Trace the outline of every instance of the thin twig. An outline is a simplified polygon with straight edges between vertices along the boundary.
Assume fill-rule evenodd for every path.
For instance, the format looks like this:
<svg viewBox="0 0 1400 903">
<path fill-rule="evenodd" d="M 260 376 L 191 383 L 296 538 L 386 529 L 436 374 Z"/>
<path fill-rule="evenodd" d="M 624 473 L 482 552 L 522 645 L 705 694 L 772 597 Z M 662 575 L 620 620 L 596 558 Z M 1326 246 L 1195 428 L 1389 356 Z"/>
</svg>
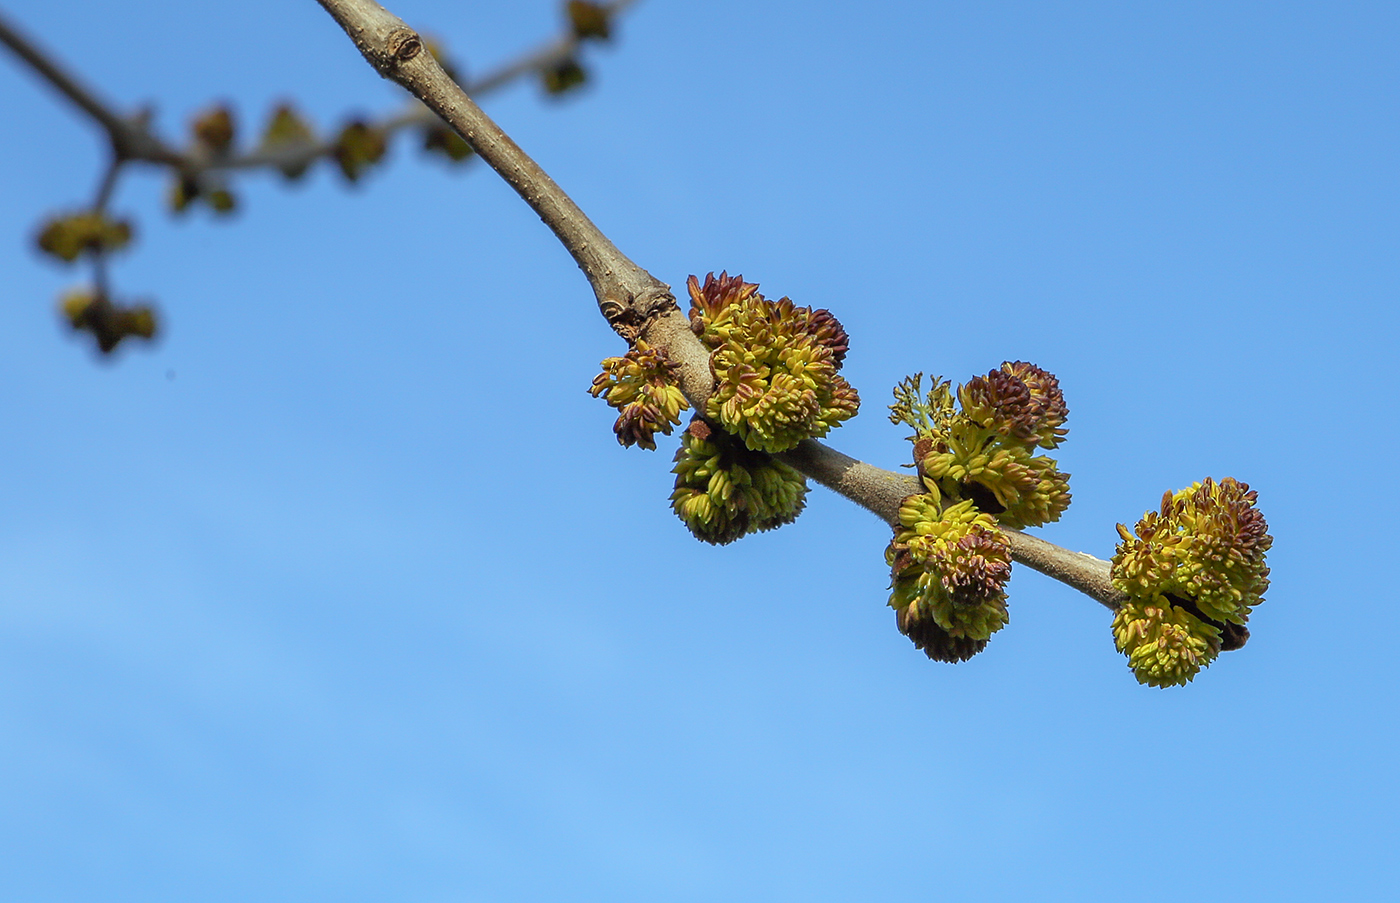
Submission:
<svg viewBox="0 0 1400 903">
<path fill-rule="evenodd" d="M 897 526 L 899 507 L 906 497 L 927 491 L 919 479 L 911 474 L 888 471 L 854 459 L 816 440 L 807 439 L 795 448 L 776 457 L 801 471 L 813 480 L 865 508 L 892 526 Z M 1113 587 L 1109 574 L 1110 563 L 1084 553 L 1074 552 L 1018 530 L 1003 527 L 1014 560 L 1077 589 L 1109 608 L 1114 610 L 1127 596 Z"/>
<path fill-rule="evenodd" d="M 566 193 L 477 106 L 428 53 L 421 37 L 396 16 L 369 0 L 318 0 L 341 25 L 376 71 L 402 85 L 457 131 L 474 149 L 525 201 L 554 232 L 592 284 L 600 306 L 611 323 L 630 313 L 636 328 L 667 309 L 677 310 L 668 287 L 631 261 L 596 227 Z"/>
<path fill-rule="evenodd" d="M 689 328 L 667 287 L 621 253 L 548 175 L 495 124 L 443 71 L 424 49 L 421 38 L 401 20 L 371 0 L 317 0 L 339 23 L 375 70 L 401 84 L 450 125 L 510 184 L 560 239 L 591 283 L 603 314 L 614 328 L 629 338 L 642 337 L 681 364 L 680 385 L 691 404 L 701 411 L 713 387 L 706 350 Z M 900 500 L 925 490 L 918 481 L 908 475 L 882 470 L 849 457 L 814 440 L 805 440 L 795 449 L 778 456 L 819 483 L 868 509 L 892 525 L 897 523 Z M 1012 530 L 1006 531 L 1014 559 L 1073 587 L 1113 609 L 1122 597 L 1108 581 L 1109 563 Z"/>
<path fill-rule="evenodd" d="M 177 166 L 183 164 L 183 158 L 153 135 L 143 124 L 121 116 L 109 105 L 98 99 L 97 95 L 59 65 L 52 56 L 41 51 L 36 43 L 19 33 L 0 13 L 0 40 L 61 93 L 100 124 L 107 133 L 116 157 L 123 159 L 141 159 Z"/>
<path fill-rule="evenodd" d="M 93 212 L 104 213 L 114 192 L 124 161 L 115 157 L 109 161 L 99 185 L 92 207 Z"/>
<path fill-rule="evenodd" d="M 301 146 L 268 150 L 258 148 L 205 160 L 178 152 L 157 137 L 142 120 L 125 118 L 59 63 L 57 59 L 7 22 L 0 11 L 0 42 L 7 46 L 31 68 L 106 130 L 116 156 L 123 160 L 143 161 L 171 166 L 185 176 L 197 178 L 202 173 L 229 170 L 282 169 L 308 166 L 319 158 L 334 156 L 338 146 L 334 140 L 317 141 Z M 466 88 L 474 97 L 495 91 L 526 75 L 560 63 L 577 53 L 582 42 L 569 27 L 563 34 L 468 83 Z M 388 136 L 405 129 L 435 125 L 440 118 L 416 100 L 403 110 L 371 122 L 370 127 Z M 615 0 L 601 5 L 609 15 L 620 14 L 638 0 Z"/>
<path fill-rule="evenodd" d="M 468 80 L 463 89 L 469 96 L 480 97 L 505 87 L 518 79 L 563 62 L 577 53 L 582 43 L 571 27 L 562 34 L 539 48 L 528 51 L 478 78 Z M 233 169 L 282 168 L 308 165 L 321 157 L 334 155 L 338 145 L 333 141 L 322 141 L 304 147 L 270 150 L 257 149 L 240 154 L 235 154 L 209 164 L 210 169 Z M 403 130 L 437 125 L 443 119 L 418 100 L 413 98 L 404 109 L 372 123 L 371 128 L 388 136 Z M 639 0 L 614 0 L 601 5 L 609 16 L 616 16 L 635 4 Z"/>
<path fill-rule="evenodd" d="M 477 97 L 511 82 L 523 75 L 562 63 L 575 54 L 581 42 L 571 28 L 552 43 L 542 48 L 463 86 L 470 96 Z M 634 4 L 638 0 L 616 0 L 610 3 L 601 4 L 608 16 L 612 18 Z"/>
<path fill-rule="evenodd" d="M 50 56 L 42 52 L 34 42 L 21 34 L 5 20 L 4 13 L 0 10 L 0 40 L 53 86 L 94 119 L 115 137 L 125 129 L 125 123 L 108 105 L 97 99 L 96 95 L 66 71 Z"/>
</svg>

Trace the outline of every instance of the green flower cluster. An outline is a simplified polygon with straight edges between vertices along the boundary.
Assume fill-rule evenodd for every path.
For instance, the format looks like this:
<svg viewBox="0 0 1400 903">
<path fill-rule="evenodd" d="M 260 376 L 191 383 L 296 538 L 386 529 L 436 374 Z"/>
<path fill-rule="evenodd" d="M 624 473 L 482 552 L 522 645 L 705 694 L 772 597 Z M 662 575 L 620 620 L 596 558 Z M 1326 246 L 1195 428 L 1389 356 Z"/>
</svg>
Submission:
<svg viewBox="0 0 1400 903">
<path fill-rule="evenodd" d="M 830 311 L 799 307 L 787 298 L 771 302 L 741 278 L 710 273 L 702 285 L 694 275 L 688 279 L 691 328 L 711 350 L 710 362 L 717 384 L 706 404 L 705 415 L 741 439 L 749 449 L 774 453 L 789 450 L 804 439 L 820 437 L 858 412 L 859 395 L 838 373 L 849 345 L 846 333 Z"/>
<path fill-rule="evenodd" d="M 157 329 L 156 314 L 149 305 L 124 306 L 115 304 L 103 294 L 89 289 L 78 289 L 66 293 L 60 300 L 60 310 L 74 331 L 85 331 L 92 334 L 101 352 L 110 354 L 127 336 L 150 340 L 155 336 Z"/>
<path fill-rule="evenodd" d="M 296 180 L 305 174 L 314 158 L 317 147 L 315 130 L 290 104 L 283 103 L 274 109 L 264 130 L 259 147 L 264 153 L 285 154 L 287 159 L 278 166 L 284 177 L 289 180 Z"/>
<path fill-rule="evenodd" d="M 1060 471 L 1056 460 L 1037 451 L 1057 447 L 1066 436 L 1067 407 L 1055 376 L 1026 362 L 1006 362 L 999 368 L 953 389 L 950 382 L 936 378 L 926 396 L 921 391 L 922 373 L 905 379 L 894 391 L 896 402 L 891 408 L 890 421 L 914 427 L 915 464 L 929 493 L 955 501 L 970 500 L 1005 526 L 1020 528 L 1057 521 L 1070 504 L 1069 475 Z"/>
<path fill-rule="evenodd" d="M 345 178 L 352 183 L 357 182 L 363 173 L 382 160 L 387 151 L 387 137 L 384 131 L 360 120 L 355 120 L 347 124 L 335 139 L 333 153 L 334 158 Z"/>
<path fill-rule="evenodd" d="M 236 136 L 236 129 L 232 109 L 223 105 L 218 105 L 199 114 L 191 123 L 191 133 L 193 146 L 198 152 L 213 157 L 221 157 L 227 155 L 233 148 Z"/>
<path fill-rule="evenodd" d="M 1218 655 L 1221 646 L 1219 630 L 1201 621 L 1184 608 L 1173 605 L 1162 597 L 1157 597 L 1156 602 L 1133 599 L 1120 606 L 1113 620 L 1113 632 L 1118 649 L 1127 655 L 1129 664 L 1140 683 L 1158 687 L 1187 684 Z"/>
<path fill-rule="evenodd" d="M 799 472 L 763 453 L 750 450 L 732 436 L 712 429 L 697 416 L 684 431 L 673 469 L 676 479 L 671 499 L 672 508 L 696 538 L 712 544 L 724 545 L 751 533 L 769 530 L 792 522 L 804 508 L 807 489 L 805 480 Z"/>
<path fill-rule="evenodd" d="M 1249 636 L 1245 625 L 1254 606 L 1260 603 L 1269 583 L 1265 556 L 1272 543 L 1264 517 L 1257 507 L 1257 493 L 1241 482 L 1228 477 L 1218 483 L 1210 479 L 1164 497 L 1159 511 L 1146 513 L 1132 533 L 1118 524 L 1120 539 L 1111 569 L 1114 586 L 1131 597 L 1116 613 L 1112 627 L 1118 649 L 1126 654 L 1139 682 L 1160 687 L 1186 684 L 1222 651 L 1241 647 Z"/>
<path fill-rule="evenodd" d="M 127 221 L 110 219 L 96 211 L 83 211 L 55 217 L 46 222 L 36 238 L 36 243 L 41 251 L 70 263 L 86 252 L 101 253 L 120 249 L 130 242 L 133 232 L 131 224 Z"/>
<path fill-rule="evenodd" d="M 619 441 L 623 446 L 639 445 L 646 449 L 655 450 L 654 434 L 659 431 L 669 436 L 673 426 L 680 424 L 679 412 L 689 406 L 676 381 L 679 364 L 672 362 L 663 349 L 653 349 L 644 341 L 638 340 L 625 356 L 608 358 L 600 362 L 603 370 L 594 380 L 589 392 L 596 398 L 604 394 L 607 404 L 621 411 L 613 427 Z"/>
<path fill-rule="evenodd" d="M 167 202 L 174 213 L 184 213 L 197 202 L 201 202 L 217 215 L 227 215 L 236 210 L 238 203 L 236 196 L 229 190 L 224 174 L 218 171 L 206 169 L 202 172 L 184 171 L 176 174 L 167 195 Z M 193 159 L 205 161 L 227 159 L 234 151 L 237 139 L 236 123 L 231 109 L 223 105 L 217 105 L 200 113 L 191 121 L 188 153 Z"/>
<path fill-rule="evenodd" d="M 978 511 L 970 499 L 943 508 L 938 495 L 926 494 L 905 498 L 899 513 L 900 525 L 885 554 L 892 571 L 892 592 L 888 604 L 896 610 L 898 628 L 932 659 L 949 662 L 961 662 L 984 649 L 991 635 L 1008 623 L 1005 587 L 1011 571 L 1010 553 L 1005 536 L 990 515 Z"/>
</svg>

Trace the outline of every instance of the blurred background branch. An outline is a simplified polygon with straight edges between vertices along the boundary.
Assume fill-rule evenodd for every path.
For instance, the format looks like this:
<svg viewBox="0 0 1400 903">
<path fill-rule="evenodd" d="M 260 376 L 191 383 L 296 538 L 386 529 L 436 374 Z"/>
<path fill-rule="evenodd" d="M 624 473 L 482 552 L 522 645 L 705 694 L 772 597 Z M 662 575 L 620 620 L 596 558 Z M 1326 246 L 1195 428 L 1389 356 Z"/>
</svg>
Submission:
<svg viewBox="0 0 1400 903">
<path fill-rule="evenodd" d="M 423 105 L 411 99 L 402 109 L 372 117 L 352 117 L 330 137 L 322 137 L 291 104 L 284 103 L 273 110 L 256 144 L 239 147 L 236 112 L 224 104 L 210 107 L 192 122 L 183 146 L 159 135 L 146 108 L 124 114 L 0 11 L 0 41 L 28 67 L 104 130 L 111 152 L 90 205 L 45 221 L 38 233 L 39 249 L 68 264 L 86 261 L 91 271 L 91 284 L 70 289 L 60 298 L 60 310 L 74 329 L 90 333 L 100 351 L 109 353 L 130 337 L 153 339 L 160 327 L 152 304 L 118 301 L 108 281 L 108 255 L 129 245 L 135 233 L 134 223 L 109 216 L 108 206 L 129 163 L 163 166 L 172 175 L 168 204 L 177 214 L 200 202 L 219 215 L 231 213 L 238 204 L 230 183 L 235 173 L 273 169 L 289 180 L 300 179 L 317 161 L 331 161 L 352 184 L 383 159 L 393 135 L 417 130 L 423 149 L 460 164 L 471 156 L 470 148 Z M 463 77 L 440 44 L 429 46 L 448 74 L 476 96 L 487 94 L 534 75 L 551 96 L 568 93 L 586 82 L 588 76 L 579 56 L 586 42 L 610 40 L 616 18 L 637 0 L 596 3 L 568 0 L 560 33 L 476 78 Z"/>
</svg>

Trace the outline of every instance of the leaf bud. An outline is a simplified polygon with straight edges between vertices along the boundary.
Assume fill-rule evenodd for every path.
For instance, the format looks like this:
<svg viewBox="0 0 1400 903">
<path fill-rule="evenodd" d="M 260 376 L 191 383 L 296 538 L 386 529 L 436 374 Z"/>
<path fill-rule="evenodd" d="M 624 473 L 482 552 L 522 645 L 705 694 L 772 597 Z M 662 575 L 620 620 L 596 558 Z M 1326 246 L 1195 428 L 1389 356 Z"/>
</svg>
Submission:
<svg viewBox="0 0 1400 903">
<path fill-rule="evenodd" d="M 227 105 L 217 105 L 198 115 L 191 124 L 191 132 L 195 145 L 213 157 L 226 156 L 232 148 L 236 132 L 232 111 Z"/>
<path fill-rule="evenodd" d="M 575 58 L 570 57 L 558 63 L 544 68 L 541 72 L 542 84 L 548 94 L 558 96 L 582 86 L 587 80 L 587 72 Z"/>
<path fill-rule="evenodd" d="M 81 211 L 76 213 L 53 217 L 45 223 L 35 238 L 36 244 L 41 251 L 66 262 L 73 262 L 84 253 L 97 254 L 118 250 L 126 246 L 132 238 L 133 230 L 130 221 L 112 219 L 97 211 Z"/>
<path fill-rule="evenodd" d="M 59 310 L 73 330 L 89 332 L 94 338 L 100 351 L 109 354 L 128 336 L 151 340 L 157 332 L 157 322 L 154 310 L 148 305 L 118 306 L 99 291 L 89 289 L 74 289 L 64 294 L 59 301 Z"/>
</svg>

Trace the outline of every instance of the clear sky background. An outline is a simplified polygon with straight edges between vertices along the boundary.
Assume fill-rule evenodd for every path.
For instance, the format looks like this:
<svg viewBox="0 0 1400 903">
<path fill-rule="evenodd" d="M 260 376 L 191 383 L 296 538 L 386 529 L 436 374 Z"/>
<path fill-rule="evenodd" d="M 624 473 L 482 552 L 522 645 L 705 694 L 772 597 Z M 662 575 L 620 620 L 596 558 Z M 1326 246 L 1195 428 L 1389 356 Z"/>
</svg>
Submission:
<svg viewBox="0 0 1400 903">
<path fill-rule="evenodd" d="M 1165 490 L 1230 475 L 1256 487 L 1274 535 L 1273 583 L 1244 650 L 1227 654 L 1186 689 L 1140 688 L 1113 646 L 1105 609 L 1036 573 L 1019 570 L 1011 583 L 1011 625 L 967 665 L 930 663 L 896 630 L 887 600 L 886 525 L 818 487 L 797 524 L 717 550 L 694 541 L 669 511 L 671 439 L 655 454 L 616 445 L 609 408 L 585 394 L 601 357 L 622 353 L 575 265 L 531 212 L 483 165 L 452 171 L 400 138 L 387 164 L 351 190 L 326 166 L 290 190 L 268 174 L 238 180 L 243 207 L 233 221 L 163 213 L 164 177 L 147 170 L 123 183 L 114 209 L 137 219 L 140 239 L 113 272 L 120 292 L 156 297 L 168 326 L 163 340 L 102 361 L 56 319 L 54 297 L 78 278 L 31 251 L 39 220 L 90 199 L 105 151 L 94 128 L 8 55 L 0 56 L 0 269 L 6 326 L 0 346 L 0 898 L 19 901 L 1319 900 L 1388 898 L 1398 877 L 1394 553 L 1397 309 L 1400 298 L 1400 6 L 1392 2 L 1005 3 L 644 1 L 590 57 L 594 82 L 556 102 L 528 83 L 490 97 L 485 106 L 631 257 L 671 284 L 721 268 L 838 315 L 853 337 L 845 373 L 863 394 L 864 414 L 829 437 L 843 452 L 891 468 L 909 459 L 904 430 L 885 421 L 890 386 L 918 369 L 964 380 L 1008 360 L 1028 359 L 1059 375 L 1072 413 L 1060 464 L 1073 475 L 1074 506 L 1042 536 L 1100 556 Z M 213 100 L 230 100 L 251 132 L 279 99 L 291 97 L 323 128 L 400 103 L 314 2 L 72 4 L 7 0 L 6 13 L 127 109 L 152 101 L 168 135 Z M 483 71 L 554 34 L 561 16 L 553 0 L 394 1 L 394 12 L 441 37 L 469 71 Z"/>
</svg>

